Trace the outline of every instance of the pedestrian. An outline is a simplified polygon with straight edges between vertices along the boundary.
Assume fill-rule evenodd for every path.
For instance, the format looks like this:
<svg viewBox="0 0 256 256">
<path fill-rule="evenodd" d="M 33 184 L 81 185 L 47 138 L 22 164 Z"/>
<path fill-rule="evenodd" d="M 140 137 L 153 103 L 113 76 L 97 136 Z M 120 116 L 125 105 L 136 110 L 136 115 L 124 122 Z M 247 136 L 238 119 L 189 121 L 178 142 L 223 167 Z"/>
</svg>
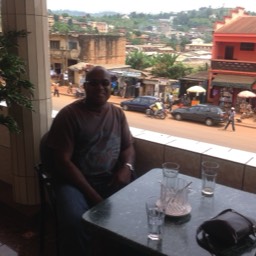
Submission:
<svg viewBox="0 0 256 256">
<path fill-rule="evenodd" d="M 73 91 L 72 90 L 73 86 L 71 82 L 69 82 L 69 85 L 67 91 L 68 94 L 72 94 Z"/>
<path fill-rule="evenodd" d="M 53 188 L 56 194 L 56 204 L 58 227 L 60 256 L 67 256 L 73 255 L 77 256 L 86 256 L 93 241 L 82 222 L 82 214 L 86 212 L 89 208 L 103 201 L 103 199 L 111 195 L 132 181 L 134 174 L 133 164 L 135 155 L 134 151 L 133 140 L 126 117 L 122 109 L 108 102 L 111 94 L 111 75 L 106 69 L 100 66 L 96 66 L 88 72 L 84 85 L 86 93 L 86 97 L 78 100 L 68 105 L 61 109 L 55 118 L 50 129 L 47 140 L 47 146 L 51 150 L 54 161 L 53 172 L 54 186 Z"/>
<path fill-rule="evenodd" d="M 122 84 L 122 86 L 120 91 L 120 95 L 123 99 L 124 98 L 126 97 L 126 93 L 127 83 L 125 80 Z"/>
<path fill-rule="evenodd" d="M 228 117 L 228 121 L 224 129 L 225 130 L 226 130 L 231 122 L 232 125 L 232 130 L 235 131 L 235 114 L 236 114 L 234 106 L 233 108 L 232 106 Z"/>
<path fill-rule="evenodd" d="M 141 84 L 140 80 L 138 80 L 135 85 L 135 97 L 138 97 L 140 94 L 140 90 Z"/>
<path fill-rule="evenodd" d="M 169 106 L 169 110 L 172 110 L 173 100 L 173 94 L 171 93 L 167 95 L 167 101 Z"/>
<path fill-rule="evenodd" d="M 59 97 L 59 83 L 55 82 L 56 83 L 53 83 L 54 92 L 53 95 Z"/>
<path fill-rule="evenodd" d="M 66 72 L 63 74 L 64 85 L 68 86 L 69 84 L 69 78 L 68 71 L 64 71 Z"/>
</svg>

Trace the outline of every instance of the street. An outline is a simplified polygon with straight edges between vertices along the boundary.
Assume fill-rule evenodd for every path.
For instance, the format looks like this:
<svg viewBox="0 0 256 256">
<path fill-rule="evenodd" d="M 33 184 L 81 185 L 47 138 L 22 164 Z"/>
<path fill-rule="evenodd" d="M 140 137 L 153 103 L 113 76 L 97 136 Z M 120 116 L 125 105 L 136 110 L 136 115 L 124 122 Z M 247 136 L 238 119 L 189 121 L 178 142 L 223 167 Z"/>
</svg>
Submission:
<svg viewBox="0 0 256 256">
<path fill-rule="evenodd" d="M 256 129 L 240 126 L 236 125 L 236 130 L 237 131 L 233 132 L 230 125 L 226 131 L 223 130 L 224 124 L 222 125 L 209 127 L 203 124 L 185 121 L 177 121 L 173 119 L 170 115 L 164 120 L 160 120 L 148 117 L 142 113 L 134 112 L 130 111 L 126 111 L 125 113 L 130 126 L 138 128 L 157 132 L 170 135 L 194 140 L 218 145 L 227 147 L 229 148 L 238 149 L 251 152 L 256 152 Z M 53 110 L 60 110 L 64 106 L 70 103 L 76 99 L 70 96 L 61 95 L 60 97 L 53 97 Z"/>
</svg>

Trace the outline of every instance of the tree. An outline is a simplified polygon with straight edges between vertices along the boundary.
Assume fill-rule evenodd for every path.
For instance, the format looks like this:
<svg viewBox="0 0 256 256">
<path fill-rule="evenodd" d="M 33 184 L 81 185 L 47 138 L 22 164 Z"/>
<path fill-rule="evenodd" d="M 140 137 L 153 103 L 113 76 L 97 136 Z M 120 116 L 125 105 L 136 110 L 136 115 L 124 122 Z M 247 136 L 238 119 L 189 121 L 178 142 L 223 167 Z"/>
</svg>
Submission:
<svg viewBox="0 0 256 256">
<path fill-rule="evenodd" d="M 68 18 L 68 23 L 67 24 L 71 27 L 73 25 L 73 21 L 71 17 L 69 20 Z"/>
<path fill-rule="evenodd" d="M 192 68 L 186 67 L 180 62 L 176 62 L 179 55 L 173 54 L 161 54 L 163 55 L 158 55 L 155 60 L 155 64 L 151 72 L 154 75 L 160 77 L 164 77 L 174 79 L 178 79 L 188 74 L 192 71 Z"/>
<path fill-rule="evenodd" d="M 55 14 L 54 15 L 54 21 L 57 22 L 59 21 L 59 15 Z"/>
<path fill-rule="evenodd" d="M 62 16 L 65 17 L 69 17 L 69 14 L 67 13 L 62 13 Z"/>
<path fill-rule="evenodd" d="M 152 65 L 152 61 L 151 57 L 147 56 L 144 52 L 137 50 L 134 51 L 129 53 L 126 59 L 126 64 L 131 66 L 131 67 L 135 69 L 142 70 L 146 68 L 151 66 Z"/>
<path fill-rule="evenodd" d="M 56 32 L 64 33 L 64 34 L 69 32 L 70 30 L 70 28 L 68 24 L 60 22 L 55 22 L 52 28 L 53 31 Z"/>
<path fill-rule="evenodd" d="M 26 71 L 24 62 L 15 52 L 18 46 L 16 42 L 18 37 L 24 37 L 28 34 L 24 30 L 16 32 L 17 31 L 11 31 L 0 35 L 0 102 L 5 102 L 8 108 L 10 108 L 13 106 L 18 106 L 32 110 L 32 102 L 31 98 L 33 95 L 33 91 L 34 87 L 32 83 L 24 78 Z M 15 119 L 11 115 L 8 110 L 8 114 L 0 114 L 0 124 L 5 126 L 12 132 L 21 132 Z M 4 109 L 0 105 L 0 110 Z"/>
</svg>

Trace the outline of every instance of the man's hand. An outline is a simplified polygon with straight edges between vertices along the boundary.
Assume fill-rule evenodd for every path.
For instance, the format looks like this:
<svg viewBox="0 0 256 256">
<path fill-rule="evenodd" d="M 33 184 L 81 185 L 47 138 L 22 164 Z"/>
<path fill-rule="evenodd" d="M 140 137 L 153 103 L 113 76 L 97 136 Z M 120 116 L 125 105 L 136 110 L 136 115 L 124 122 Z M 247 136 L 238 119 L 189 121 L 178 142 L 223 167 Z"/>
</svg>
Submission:
<svg viewBox="0 0 256 256">
<path fill-rule="evenodd" d="M 108 184 L 114 188 L 121 188 L 130 183 L 132 175 L 131 171 L 128 166 L 121 166 L 123 167 L 119 168 L 117 172 L 116 171 L 111 182 L 112 183 Z"/>
</svg>

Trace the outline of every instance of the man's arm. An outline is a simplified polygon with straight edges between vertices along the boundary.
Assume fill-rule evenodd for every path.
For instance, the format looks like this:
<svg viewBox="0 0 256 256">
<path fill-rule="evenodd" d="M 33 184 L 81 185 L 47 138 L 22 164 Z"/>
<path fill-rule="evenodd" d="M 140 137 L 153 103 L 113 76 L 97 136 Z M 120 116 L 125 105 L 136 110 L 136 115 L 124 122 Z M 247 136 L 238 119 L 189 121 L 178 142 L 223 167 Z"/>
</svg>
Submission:
<svg viewBox="0 0 256 256">
<path fill-rule="evenodd" d="M 70 182 L 70 183 L 79 189 L 92 204 L 96 204 L 102 201 L 103 199 L 96 191 L 88 182 L 80 170 L 73 163 L 70 159 L 71 159 L 71 157 L 69 153 L 60 151 L 55 149 L 54 153 L 55 165 L 57 169 L 57 170 L 61 170 L 61 174 L 63 178 Z"/>
<path fill-rule="evenodd" d="M 135 157 L 135 152 L 133 144 L 130 144 L 130 146 L 121 152 L 120 156 L 120 160 L 121 164 L 119 169 L 115 172 L 114 177 L 110 185 L 118 188 L 118 187 L 122 187 L 127 184 L 130 183 L 133 175 L 132 171 L 133 172 L 127 163 L 132 165 L 133 166 L 134 165 Z"/>
</svg>

